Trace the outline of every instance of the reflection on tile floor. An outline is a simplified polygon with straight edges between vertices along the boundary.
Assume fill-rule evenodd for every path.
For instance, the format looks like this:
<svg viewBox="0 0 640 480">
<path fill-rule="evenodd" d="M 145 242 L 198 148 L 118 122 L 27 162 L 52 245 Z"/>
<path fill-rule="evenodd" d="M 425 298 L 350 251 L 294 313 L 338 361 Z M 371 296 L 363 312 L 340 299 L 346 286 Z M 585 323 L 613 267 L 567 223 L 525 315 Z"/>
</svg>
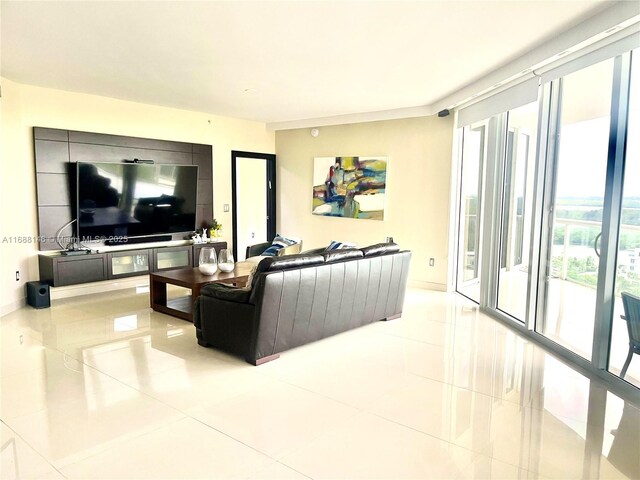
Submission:
<svg viewBox="0 0 640 480">
<path fill-rule="evenodd" d="M 597 380 L 588 379 L 479 311 L 463 297 L 439 292 L 409 290 L 402 319 L 377 323 L 286 352 L 277 360 L 256 368 L 237 358 L 197 345 L 192 324 L 149 310 L 147 292 L 133 289 L 55 301 L 52 308 L 40 310 L 25 308 L 1 318 L 1 478 L 245 478 L 249 479 L 360 478 L 640 478 L 640 407 L 616 396 Z"/>
</svg>

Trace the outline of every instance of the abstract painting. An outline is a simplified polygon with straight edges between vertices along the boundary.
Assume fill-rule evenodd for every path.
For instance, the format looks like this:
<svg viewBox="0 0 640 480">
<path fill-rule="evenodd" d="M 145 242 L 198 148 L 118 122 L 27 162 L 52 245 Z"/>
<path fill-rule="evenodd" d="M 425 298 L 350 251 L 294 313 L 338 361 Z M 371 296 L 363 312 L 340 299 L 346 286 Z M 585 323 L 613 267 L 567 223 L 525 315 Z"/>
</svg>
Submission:
<svg viewBox="0 0 640 480">
<path fill-rule="evenodd" d="M 363 219 L 384 220 L 384 213 L 387 163 L 388 159 L 384 155 L 374 157 L 316 157 L 314 161 L 313 192 L 313 201 L 312 214 L 317 215 Z"/>
</svg>

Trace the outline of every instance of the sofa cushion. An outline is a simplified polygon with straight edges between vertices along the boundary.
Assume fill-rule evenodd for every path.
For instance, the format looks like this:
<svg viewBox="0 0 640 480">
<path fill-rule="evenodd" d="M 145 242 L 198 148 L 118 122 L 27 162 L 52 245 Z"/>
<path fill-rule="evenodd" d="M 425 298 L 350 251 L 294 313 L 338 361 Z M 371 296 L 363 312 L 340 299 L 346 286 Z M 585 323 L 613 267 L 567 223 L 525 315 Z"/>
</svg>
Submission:
<svg viewBox="0 0 640 480">
<path fill-rule="evenodd" d="M 325 250 L 328 251 L 338 250 L 342 249 L 353 248 L 357 248 L 357 245 L 353 243 L 347 242 L 341 242 L 333 240 L 332 240 L 330 244 Z"/>
<path fill-rule="evenodd" d="M 330 263 L 342 261 L 350 259 L 361 258 L 364 256 L 362 250 L 350 248 L 352 249 L 342 249 L 324 252 L 323 256 L 325 260 L 325 263 Z"/>
<path fill-rule="evenodd" d="M 279 270 L 291 268 L 302 267 L 324 264 L 324 257 L 320 255 L 314 255 L 298 254 L 296 255 L 290 255 L 279 257 L 266 257 L 258 264 L 256 273 L 268 271 Z"/>
<path fill-rule="evenodd" d="M 310 249 L 303 252 L 302 253 L 307 255 L 314 254 L 318 254 L 322 255 L 326 250 L 326 248 L 324 247 L 317 247 L 319 248 Z"/>
<path fill-rule="evenodd" d="M 271 246 L 266 249 L 262 254 L 262 256 L 273 256 L 277 255 L 278 251 L 283 248 L 299 243 L 299 240 L 284 237 L 277 234 L 272 242 Z"/>
<path fill-rule="evenodd" d="M 393 243 L 379 243 L 361 249 L 365 257 L 381 255 L 400 252 L 400 248 L 397 244 Z"/>
</svg>

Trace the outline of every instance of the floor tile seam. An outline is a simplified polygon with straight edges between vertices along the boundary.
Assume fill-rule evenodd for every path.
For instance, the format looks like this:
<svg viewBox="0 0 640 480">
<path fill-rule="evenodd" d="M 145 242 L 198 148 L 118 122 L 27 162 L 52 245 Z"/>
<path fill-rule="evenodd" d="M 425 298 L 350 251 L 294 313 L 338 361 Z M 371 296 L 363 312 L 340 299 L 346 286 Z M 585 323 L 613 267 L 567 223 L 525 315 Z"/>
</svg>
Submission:
<svg viewBox="0 0 640 480">
<path fill-rule="evenodd" d="M 51 407 L 45 406 L 32 411 L 27 413 L 23 413 L 19 415 L 12 416 L 8 416 L 4 413 L 0 419 L 1 420 L 7 422 L 11 421 L 16 420 L 16 421 L 28 416 L 33 415 L 44 412 Z M 65 402 L 60 405 L 65 405 L 74 401 Z"/>
<path fill-rule="evenodd" d="M 526 405 L 504 398 L 500 396 L 491 395 L 481 391 L 466 387 L 459 386 L 449 382 L 449 381 L 440 380 L 425 376 L 418 373 L 412 372 L 405 372 L 406 374 L 433 381 L 441 383 L 445 385 L 463 390 L 472 393 L 493 399 L 502 401 L 507 402 L 512 405 L 520 407 L 527 407 L 531 408 L 529 404 L 533 401 L 529 401 Z"/>
<path fill-rule="evenodd" d="M 185 412 L 186 418 L 193 420 L 205 427 L 226 437 L 231 440 L 248 448 L 255 452 L 268 458 L 276 462 L 280 463 L 277 458 L 268 453 L 261 450 L 235 437 L 229 433 L 222 430 L 221 429 L 208 424 L 204 421 L 196 417 L 194 417 L 192 413 Z"/>
<path fill-rule="evenodd" d="M 399 338 L 405 340 L 410 340 L 419 343 L 438 347 L 447 350 L 451 349 L 445 346 L 440 344 L 427 341 L 406 336 L 395 333 L 389 333 L 381 332 L 382 335 L 390 336 L 395 338 Z"/>
<path fill-rule="evenodd" d="M 162 403 L 166 406 L 179 412 L 181 411 L 176 408 L 166 404 L 133 386 L 128 384 L 121 380 L 95 367 L 65 353 L 55 349 L 53 349 L 64 356 L 68 356 L 84 366 L 93 370 L 107 377 L 123 386 L 133 390 L 144 395 L 150 399 Z M 6 420 L 16 420 L 43 412 L 53 407 L 48 404 L 48 401 L 46 407 L 24 414 L 9 418 Z M 79 401 L 70 399 L 60 403 L 57 407 L 58 408 L 62 407 L 72 402 Z M 12 374 L 9 376 L 23 375 L 21 372 L 16 374 Z"/>
<path fill-rule="evenodd" d="M 310 445 L 315 441 L 322 438 L 329 437 L 333 434 L 345 428 L 345 422 L 348 422 L 360 416 L 367 414 L 369 412 L 359 410 L 343 419 L 340 423 L 336 423 L 332 426 L 315 435 L 303 445 L 298 445 L 286 449 L 278 455 L 276 460 L 289 468 L 296 470 L 287 464 L 287 459 L 294 456 Z M 306 477 L 313 478 L 308 475 L 303 473 Z"/>
<path fill-rule="evenodd" d="M 87 367 L 101 374 L 106 376 L 121 385 L 129 389 L 131 389 L 146 397 L 146 399 L 151 401 L 156 402 L 174 411 L 182 414 L 186 416 L 185 412 L 159 399 L 152 396 L 146 392 L 136 387 L 125 382 L 125 381 L 118 378 L 109 373 L 103 371 L 98 368 L 79 360 L 72 357 L 77 361 Z M 162 374 L 164 372 L 157 372 Z M 44 409 L 45 411 L 48 407 Z"/>
<path fill-rule="evenodd" d="M 312 477 L 304 473 L 289 465 L 285 463 L 280 459 L 281 460 L 275 460 L 275 463 L 279 464 L 291 470 L 292 470 L 306 478 L 312 480 L 314 480 L 314 477 Z"/>
<path fill-rule="evenodd" d="M 170 427 L 174 424 L 187 419 L 188 415 L 183 415 L 182 417 L 170 420 L 154 427 L 148 428 L 143 431 L 133 435 L 130 434 L 124 441 L 111 441 L 112 444 L 93 453 L 71 462 L 67 463 L 61 464 L 59 469 L 63 470 L 79 463 L 87 461 L 99 455 L 102 455 L 120 446 L 129 444 L 129 443 L 156 432 L 161 429 Z M 62 471 L 61 473 L 64 477 L 69 478 Z"/>
<path fill-rule="evenodd" d="M 478 456 L 472 461 L 470 465 L 466 467 L 467 471 L 474 463 L 480 460 L 494 460 L 509 466 L 515 468 L 520 472 L 523 472 L 528 475 L 524 478 L 532 479 L 530 478 L 542 478 L 546 479 L 548 477 L 541 477 L 540 473 L 527 469 L 504 460 L 496 458 L 492 456 L 484 454 L 478 454 Z M 465 470 L 454 480 L 462 480 L 467 478 Z M 520 475 L 518 478 L 522 478 Z"/>
<path fill-rule="evenodd" d="M 405 337 L 400 335 L 394 334 L 386 334 L 379 331 L 378 335 L 383 335 L 387 337 L 391 337 L 416 344 L 427 345 L 433 346 L 445 351 L 448 354 L 446 358 L 451 358 L 455 356 L 455 350 L 457 349 L 448 346 L 444 346 L 409 337 Z M 494 351 L 486 351 L 492 353 Z"/>
<path fill-rule="evenodd" d="M 541 477 L 541 473 L 539 471 L 533 470 L 530 468 L 525 468 L 520 465 L 514 463 L 513 460 L 504 458 L 498 458 L 491 454 L 484 454 L 480 455 L 491 460 L 495 460 L 515 468 L 522 471 L 533 475 L 537 478 L 548 478 L 546 477 Z"/>
<path fill-rule="evenodd" d="M 38 450 L 32 445 L 20 434 L 14 429 L 9 426 L 4 420 L 0 419 L 0 422 L 4 423 L 5 428 L 9 428 L 13 433 L 15 435 L 23 442 L 44 461 L 48 465 L 54 470 L 62 476 L 62 477 L 67 478 L 60 470 L 59 468 L 52 463 Z"/>
<path fill-rule="evenodd" d="M 456 444 L 451 441 L 423 431 L 416 428 L 396 421 L 388 418 L 376 413 L 372 412 L 364 412 L 376 417 L 387 422 L 412 431 L 433 439 L 446 443 L 454 447 L 459 448 L 468 452 L 473 455 L 473 459 L 467 467 L 473 463 L 478 456 L 482 455 L 485 450 L 481 452 L 476 451 Z"/>
<path fill-rule="evenodd" d="M 292 382 L 292 381 L 286 379 L 282 379 L 278 378 L 277 380 L 288 385 L 323 398 L 334 402 L 347 407 L 358 410 L 360 412 L 365 412 L 365 410 L 359 407 L 352 405 L 341 400 L 339 400 L 325 394 L 318 392 L 307 387 L 302 386 Z"/>
<path fill-rule="evenodd" d="M 334 426 L 326 429 L 308 441 L 307 444 L 323 436 L 340 428 L 341 422 L 346 421 L 366 412 L 362 409 L 311 390 L 299 386 L 283 380 L 277 379 L 279 381 L 290 386 L 318 396 L 349 408 L 356 411 L 349 414 Z M 183 413 L 197 421 L 247 446 L 258 452 L 268 456 L 278 462 L 282 459 L 290 455 L 296 451 L 297 447 L 283 451 L 275 457 L 252 446 L 247 444 L 241 440 L 226 432 L 210 425 L 199 419 L 193 416 L 193 414 L 185 411 Z M 189 410 L 193 413 L 193 408 Z"/>
</svg>

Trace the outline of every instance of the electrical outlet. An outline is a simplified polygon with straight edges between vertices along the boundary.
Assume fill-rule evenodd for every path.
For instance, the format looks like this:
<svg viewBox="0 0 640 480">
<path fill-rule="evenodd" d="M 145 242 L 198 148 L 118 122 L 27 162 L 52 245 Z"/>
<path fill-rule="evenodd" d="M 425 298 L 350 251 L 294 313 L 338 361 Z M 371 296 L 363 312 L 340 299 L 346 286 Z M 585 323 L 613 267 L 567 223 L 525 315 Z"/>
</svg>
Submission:
<svg viewBox="0 0 640 480">
<path fill-rule="evenodd" d="M 18 271 L 16 271 L 16 281 L 19 281 L 20 279 L 20 272 Z"/>
<path fill-rule="evenodd" d="M 229 204 L 224 204 L 223 207 L 224 212 L 229 212 Z"/>
<path fill-rule="evenodd" d="M 253 232 L 252 231 L 251 236 L 252 239 L 255 238 L 255 232 Z"/>
<path fill-rule="evenodd" d="M 429 266 L 433 267 L 435 265 L 435 261 L 434 258 L 430 258 L 429 261 Z"/>
</svg>

